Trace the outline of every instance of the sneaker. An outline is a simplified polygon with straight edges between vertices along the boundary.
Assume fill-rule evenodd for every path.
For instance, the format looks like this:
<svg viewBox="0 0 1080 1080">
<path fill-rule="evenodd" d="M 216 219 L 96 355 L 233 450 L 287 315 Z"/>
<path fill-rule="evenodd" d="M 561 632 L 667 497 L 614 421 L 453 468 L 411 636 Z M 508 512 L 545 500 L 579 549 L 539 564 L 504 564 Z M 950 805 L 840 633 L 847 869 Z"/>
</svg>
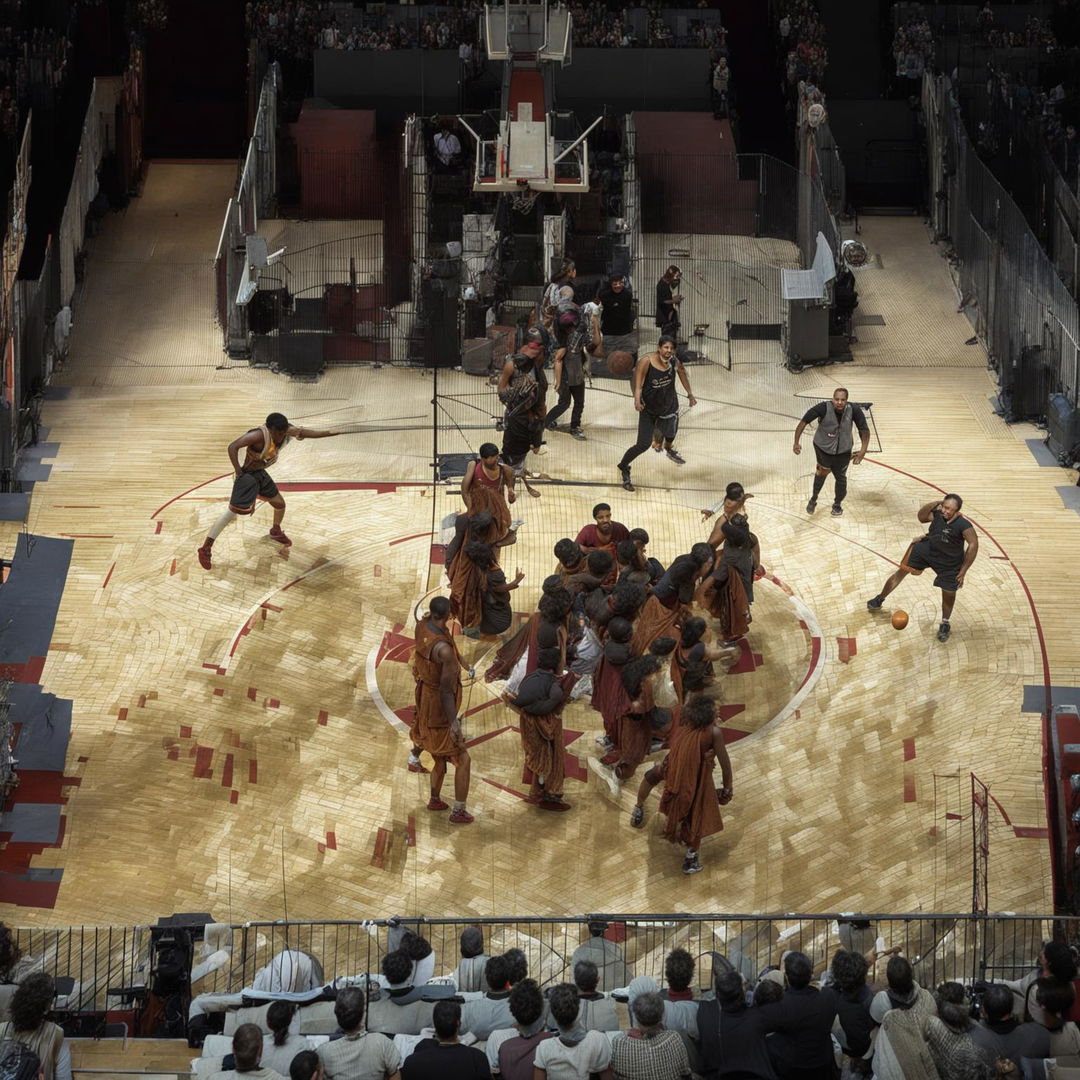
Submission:
<svg viewBox="0 0 1080 1080">
<path fill-rule="evenodd" d="M 270 529 L 269 534 L 270 538 L 283 545 L 291 545 L 292 543 L 291 539 L 278 526 L 274 526 Z"/>
<path fill-rule="evenodd" d="M 537 803 L 538 808 L 546 811 L 559 812 L 567 811 L 571 809 L 571 804 L 566 801 L 561 795 L 557 796 L 543 794 Z"/>
<path fill-rule="evenodd" d="M 700 872 L 703 868 L 697 855 L 684 857 L 682 868 L 682 872 L 686 875 L 691 875 Z"/>
<path fill-rule="evenodd" d="M 812 497 L 806 505 L 806 512 L 809 514 L 813 514 L 816 510 L 817 505 L 817 501 L 815 497 Z"/>
<path fill-rule="evenodd" d="M 658 453 L 658 454 L 662 452 L 663 448 L 662 442 L 654 442 L 651 446 L 654 452 Z"/>
<path fill-rule="evenodd" d="M 423 766 L 419 758 L 412 755 L 410 755 L 407 760 L 408 771 L 413 773 L 424 774 L 429 773 L 429 770 Z"/>
<path fill-rule="evenodd" d="M 211 547 L 206 543 L 197 549 L 197 555 L 200 565 L 206 570 L 212 569 L 212 562 Z"/>
<path fill-rule="evenodd" d="M 606 750 L 611 750 L 615 747 L 613 741 L 607 734 L 596 736 L 595 741 L 597 745 Z"/>
<path fill-rule="evenodd" d="M 591 696 L 593 690 L 592 677 L 591 673 L 582 676 L 574 686 L 568 700 L 572 703 Z"/>
<path fill-rule="evenodd" d="M 570 433 L 572 437 L 578 440 L 586 440 L 586 436 L 580 428 L 571 428 Z"/>
<path fill-rule="evenodd" d="M 643 807 L 639 806 L 635 806 L 632 811 L 630 817 L 630 825 L 635 828 L 639 828 L 643 825 L 644 817 Z"/>
<path fill-rule="evenodd" d="M 946 642 L 950 636 L 951 630 L 951 624 L 947 621 L 942 621 L 937 632 L 937 640 L 940 642 Z"/>
<path fill-rule="evenodd" d="M 453 811 L 448 818 L 448 823 L 454 825 L 466 825 L 474 822 L 475 818 L 463 808 Z"/>
<path fill-rule="evenodd" d="M 469 627 L 467 628 L 462 628 L 462 635 L 473 640 L 478 640 L 481 635 L 478 627 Z"/>
<path fill-rule="evenodd" d="M 653 739 L 650 744 L 649 750 L 649 754 L 654 754 L 659 752 L 664 748 L 664 744 L 663 740 L 657 739 Z"/>
<path fill-rule="evenodd" d="M 517 531 L 524 523 L 525 518 L 513 518 L 510 524 L 510 531 Z"/>
<path fill-rule="evenodd" d="M 429 800 L 426 808 L 431 811 L 444 811 L 449 809 L 449 805 L 436 796 L 432 796 Z"/>
<path fill-rule="evenodd" d="M 635 491 L 635 487 L 631 481 L 631 473 L 629 467 L 620 466 L 619 469 L 622 487 L 629 492 Z"/>
<path fill-rule="evenodd" d="M 668 458 L 676 464 L 681 465 L 685 464 L 685 460 L 678 451 L 673 448 L 667 448 L 666 453 Z"/>
<path fill-rule="evenodd" d="M 554 432 L 558 431 L 558 425 L 557 421 L 547 420 L 544 425 L 545 430 L 549 431 Z"/>
<path fill-rule="evenodd" d="M 838 517 L 843 515 L 843 507 L 839 504 L 834 504 L 831 509 L 831 516 Z"/>
<path fill-rule="evenodd" d="M 884 599 L 882 596 L 878 595 L 867 601 L 867 608 L 872 611 L 876 611 L 881 609 L 883 605 Z"/>
<path fill-rule="evenodd" d="M 590 768 L 602 781 L 608 785 L 610 792 L 613 797 L 617 797 L 621 787 L 621 783 L 617 777 L 613 767 L 602 764 L 597 758 L 590 758 L 588 763 Z"/>
</svg>

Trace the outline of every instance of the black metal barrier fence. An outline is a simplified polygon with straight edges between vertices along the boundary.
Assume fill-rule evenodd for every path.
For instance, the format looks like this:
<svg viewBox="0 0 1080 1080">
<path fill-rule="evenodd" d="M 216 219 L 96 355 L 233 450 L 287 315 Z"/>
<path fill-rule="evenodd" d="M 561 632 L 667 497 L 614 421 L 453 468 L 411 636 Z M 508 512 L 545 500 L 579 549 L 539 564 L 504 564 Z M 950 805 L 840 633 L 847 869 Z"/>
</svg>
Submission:
<svg viewBox="0 0 1080 1080">
<path fill-rule="evenodd" d="M 1019 209 L 979 156 L 965 129 L 958 102 L 948 77 L 927 75 L 922 86 L 931 178 L 931 222 L 935 237 L 952 241 L 961 294 L 960 303 L 986 348 L 999 379 L 1001 401 L 1008 419 L 1045 420 L 1051 395 L 1062 394 L 1075 409 L 1080 381 L 1080 326 L 1077 303 Z"/>
<path fill-rule="evenodd" d="M 839 947 L 865 952 L 898 947 L 911 962 L 919 984 L 932 988 L 944 981 L 1016 979 L 1036 967 L 1043 942 L 1055 938 L 1074 943 L 1080 933 L 1080 922 L 1047 915 L 891 914 L 602 914 L 545 918 L 403 918 L 399 920 L 255 922 L 192 928 L 193 993 L 237 993 L 253 984 L 257 974 L 285 949 L 305 952 L 315 960 L 326 984 L 379 971 L 392 925 L 401 925 L 427 938 L 435 954 L 434 975 L 452 975 L 459 962 L 462 930 L 479 927 L 487 956 L 519 948 L 525 953 L 530 973 L 543 987 L 572 979 L 574 952 L 595 937 L 594 950 L 622 956 L 630 976 L 648 975 L 662 982 L 666 954 L 680 946 L 696 958 L 695 986 L 708 991 L 717 954 L 752 982 L 764 968 L 780 964 L 785 950 L 803 951 L 821 975 Z M 70 1013 L 118 1008 L 119 990 L 150 983 L 153 943 L 162 930 L 148 927 L 73 927 L 12 931 L 23 956 L 13 977 L 43 970 L 65 981 L 56 1008 Z M 883 980 L 883 959 L 878 961 L 875 978 Z"/>
</svg>

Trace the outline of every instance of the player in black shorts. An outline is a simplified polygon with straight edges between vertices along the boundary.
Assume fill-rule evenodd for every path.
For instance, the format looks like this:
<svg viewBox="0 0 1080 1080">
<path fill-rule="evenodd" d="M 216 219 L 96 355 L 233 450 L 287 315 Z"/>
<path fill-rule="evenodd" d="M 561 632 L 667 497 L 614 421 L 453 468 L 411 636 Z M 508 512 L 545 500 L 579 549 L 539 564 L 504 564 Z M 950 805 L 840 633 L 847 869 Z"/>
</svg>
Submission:
<svg viewBox="0 0 1080 1080">
<path fill-rule="evenodd" d="M 962 498 L 955 494 L 946 494 L 943 499 L 925 504 L 918 512 L 918 521 L 930 525 L 927 533 L 913 541 L 899 567 L 886 581 L 879 594 L 866 603 L 871 612 L 881 609 L 884 600 L 908 574 L 921 574 L 925 568 L 935 569 L 934 585 L 942 590 L 942 619 L 937 636 L 939 641 L 946 642 L 951 631 L 950 618 L 958 589 L 962 587 L 967 572 L 978 553 L 978 538 L 972 523 L 961 515 Z"/>
<path fill-rule="evenodd" d="M 838 387 L 833 394 L 831 402 L 820 402 L 805 413 L 798 424 L 794 434 L 793 452 L 797 455 L 801 453 L 800 439 L 807 424 L 817 421 L 813 444 L 817 461 L 811 497 L 806 506 L 807 513 L 812 514 L 816 509 L 818 497 L 829 474 L 834 476 L 834 499 L 831 512 L 834 517 L 843 514 L 842 504 L 847 492 L 847 471 L 849 463 L 859 465 L 866 453 L 870 437 L 870 432 L 862 407 L 848 403 L 848 389 Z M 853 454 L 852 427 L 858 430 L 861 441 L 860 449 Z"/>
</svg>

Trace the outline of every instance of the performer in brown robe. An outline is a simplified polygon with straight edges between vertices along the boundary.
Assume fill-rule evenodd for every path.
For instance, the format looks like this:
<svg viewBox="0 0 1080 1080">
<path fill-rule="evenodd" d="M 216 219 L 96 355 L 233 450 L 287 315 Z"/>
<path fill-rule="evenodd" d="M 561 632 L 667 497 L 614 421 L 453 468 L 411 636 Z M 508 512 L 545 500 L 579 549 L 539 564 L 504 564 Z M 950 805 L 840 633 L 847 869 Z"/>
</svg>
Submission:
<svg viewBox="0 0 1080 1080">
<path fill-rule="evenodd" d="M 531 782 L 530 795 L 541 809 L 562 811 L 571 808 L 562 795 L 565 773 L 562 710 L 568 689 L 567 682 L 574 677 L 568 673 L 560 679 L 556 670 L 561 659 L 557 648 L 544 648 L 539 651 L 537 668 L 523 679 L 516 695 L 507 695 L 505 700 L 519 715 L 521 737 L 525 760 L 525 780 Z"/>
<path fill-rule="evenodd" d="M 485 674 L 485 681 L 490 682 L 500 679 L 510 679 L 523 656 L 527 657 L 523 669 L 519 672 L 518 685 L 521 677 L 536 669 L 538 649 L 555 644 L 559 647 L 565 665 L 566 619 L 572 599 L 568 591 L 559 586 L 542 594 L 537 611 L 526 622 L 495 654 L 495 658 Z M 549 637 L 554 632 L 556 639 Z"/>
<path fill-rule="evenodd" d="M 712 569 L 715 553 L 707 543 L 694 544 L 690 554 L 678 556 L 656 584 L 635 624 L 633 647 L 635 654 L 643 655 L 656 638 L 665 636 L 678 638 L 677 629 L 684 614 L 683 610 L 691 603 L 698 580 Z"/>
<path fill-rule="evenodd" d="M 427 806 L 428 810 L 439 811 L 451 808 L 440 797 L 448 762 L 455 766 L 453 809 L 448 819 L 451 824 L 467 824 L 475 820 L 465 807 L 471 778 L 471 761 L 462 733 L 459 712 L 462 694 L 460 671 L 465 666 L 447 627 L 450 614 L 450 602 L 444 596 L 432 598 L 429 610 L 417 625 L 412 666 L 415 681 L 416 707 L 412 734 L 415 745 L 428 752 L 434 760 L 431 776 L 431 795 Z"/>
<path fill-rule="evenodd" d="M 486 571 L 477 566 L 468 556 L 467 549 L 472 541 L 483 542 L 479 539 L 489 532 L 492 524 L 491 514 L 486 510 L 470 517 L 466 541 L 458 549 L 447 567 L 447 572 L 450 582 L 450 598 L 451 612 L 460 624 L 465 635 L 472 638 L 480 637 L 479 624 L 482 617 L 482 600 L 486 582 Z"/>
<path fill-rule="evenodd" d="M 724 521 L 719 527 L 724 539 L 723 547 L 712 573 L 700 586 L 696 595 L 697 602 L 719 620 L 722 639 L 726 642 L 733 642 L 746 635 L 751 621 L 750 606 L 753 600 L 753 584 L 755 571 L 760 565 L 756 562 L 757 540 L 749 530 L 745 516 L 736 513 L 730 521 Z"/>
<path fill-rule="evenodd" d="M 702 869 L 698 853 L 701 842 L 705 837 L 722 830 L 723 826 L 719 806 L 729 803 L 733 795 L 732 768 L 717 718 L 715 701 L 704 695 L 697 695 L 683 707 L 680 732 L 664 764 L 664 788 L 659 809 L 667 817 L 663 835 L 671 842 L 685 844 L 687 848 L 682 867 L 684 874 L 694 874 Z M 718 791 L 713 778 L 714 764 L 719 761 L 722 772 L 722 786 Z"/>
<path fill-rule="evenodd" d="M 607 623 L 607 638 L 602 656 L 593 677 L 592 707 L 601 714 L 605 735 L 598 741 L 605 751 L 612 751 L 615 747 L 615 735 L 618 718 L 629 710 L 631 703 L 622 682 L 622 671 L 625 665 L 632 657 L 630 642 L 633 628 L 629 620 L 616 615 Z"/>
<path fill-rule="evenodd" d="M 466 506 L 466 514 L 471 517 L 485 510 L 492 515 L 492 523 L 486 535 L 477 538 L 495 546 L 507 546 L 516 542 L 516 532 L 511 531 L 511 513 L 509 506 L 515 502 L 514 471 L 510 466 L 499 462 L 499 449 L 494 443 L 486 443 L 480 446 L 478 459 L 469 463 L 461 484 L 461 494 Z"/>
</svg>

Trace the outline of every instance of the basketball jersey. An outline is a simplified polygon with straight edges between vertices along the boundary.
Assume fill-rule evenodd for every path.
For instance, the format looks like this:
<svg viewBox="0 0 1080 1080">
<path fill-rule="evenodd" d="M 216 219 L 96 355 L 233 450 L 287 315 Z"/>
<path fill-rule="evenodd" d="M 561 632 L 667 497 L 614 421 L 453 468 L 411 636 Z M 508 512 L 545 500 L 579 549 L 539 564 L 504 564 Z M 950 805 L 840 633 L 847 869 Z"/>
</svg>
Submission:
<svg viewBox="0 0 1080 1080">
<path fill-rule="evenodd" d="M 650 361 L 646 369 L 641 395 L 645 411 L 657 417 L 667 417 L 676 415 L 678 406 L 675 386 L 676 366 L 674 359 L 666 371 L 655 368 Z"/>
<path fill-rule="evenodd" d="M 242 468 L 242 472 L 249 472 L 265 469 L 276 462 L 279 452 L 289 441 L 290 437 L 286 436 L 285 440 L 279 447 L 274 444 L 267 426 L 263 425 L 258 429 L 250 429 L 261 431 L 263 438 L 263 449 L 257 452 L 250 446 L 246 448 L 246 455 Z"/>
</svg>

